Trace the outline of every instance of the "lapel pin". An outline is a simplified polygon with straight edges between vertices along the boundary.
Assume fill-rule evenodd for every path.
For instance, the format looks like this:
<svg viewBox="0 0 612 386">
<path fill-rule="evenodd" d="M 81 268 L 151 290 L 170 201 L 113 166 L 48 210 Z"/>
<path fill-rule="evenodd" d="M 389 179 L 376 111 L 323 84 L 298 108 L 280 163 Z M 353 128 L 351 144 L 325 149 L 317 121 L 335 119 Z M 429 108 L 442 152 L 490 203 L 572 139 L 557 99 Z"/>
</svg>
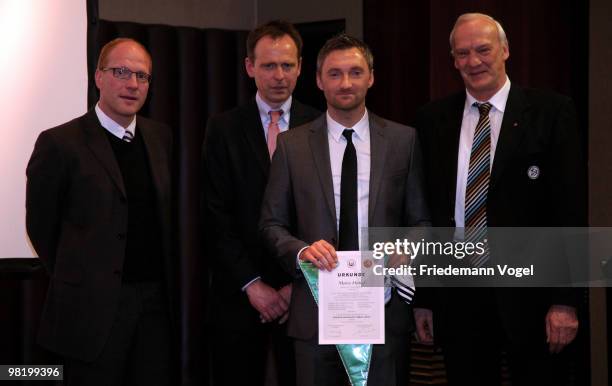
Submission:
<svg viewBox="0 0 612 386">
<path fill-rule="evenodd" d="M 518 122 L 514 122 L 513 125 L 513 127 L 517 127 L 518 126 Z"/>
<path fill-rule="evenodd" d="M 538 178 L 540 174 L 540 170 L 538 166 L 532 165 L 534 166 L 530 166 L 527 171 L 527 175 L 530 179 L 534 180 Z"/>
</svg>

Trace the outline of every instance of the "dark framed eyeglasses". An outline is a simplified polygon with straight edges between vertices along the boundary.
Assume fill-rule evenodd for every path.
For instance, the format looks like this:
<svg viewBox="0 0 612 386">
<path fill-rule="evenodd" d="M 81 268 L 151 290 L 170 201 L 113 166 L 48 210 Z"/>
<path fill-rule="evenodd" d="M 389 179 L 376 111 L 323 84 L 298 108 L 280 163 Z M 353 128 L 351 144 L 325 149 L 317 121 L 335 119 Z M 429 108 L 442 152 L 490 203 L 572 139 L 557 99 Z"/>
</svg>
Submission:
<svg viewBox="0 0 612 386">
<path fill-rule="evenodd" d="M 104 68 L 100 71 L 113 71 L 113 76 L 118 79 L 125 80 L 129 80 L 134 73 L 136 78 L 139 83 L 150 83 L 152 78 L 151 75 L 141 71 L 135 71 L 137 72 L 132 71 L 126 67 L 112 67 Z"/>
</svg>

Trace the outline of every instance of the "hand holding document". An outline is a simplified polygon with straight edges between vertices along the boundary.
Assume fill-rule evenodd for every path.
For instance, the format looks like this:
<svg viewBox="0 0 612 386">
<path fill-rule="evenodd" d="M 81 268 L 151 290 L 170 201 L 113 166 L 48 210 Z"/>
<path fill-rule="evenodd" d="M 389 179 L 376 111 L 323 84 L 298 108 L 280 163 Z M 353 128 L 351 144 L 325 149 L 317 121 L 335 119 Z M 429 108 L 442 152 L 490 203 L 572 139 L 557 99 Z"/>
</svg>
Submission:
<svg viewBox="0 0 612 386">
<path fill-rule="evenodd" d="M 320 270 L 318 278 L 319 302 L 319 344 L 384 344 L 385 331 L 384 306 L 384 277 L 372 273 L 373 259 L 370 252 L 357 251 L 337 252 L 338 264 L 334 270 L 330 271 Z"/>
</svg>

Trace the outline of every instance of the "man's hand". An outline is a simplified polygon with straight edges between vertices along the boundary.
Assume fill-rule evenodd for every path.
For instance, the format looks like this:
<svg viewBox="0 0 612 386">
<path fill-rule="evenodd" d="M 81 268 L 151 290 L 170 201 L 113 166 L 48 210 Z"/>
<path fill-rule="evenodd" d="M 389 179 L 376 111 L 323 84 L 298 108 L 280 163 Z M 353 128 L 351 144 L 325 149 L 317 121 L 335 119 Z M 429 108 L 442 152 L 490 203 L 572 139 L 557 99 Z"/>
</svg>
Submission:
<svg viewBox="0 0 612 386">
<path fill-rule="evenodd" d="M 394 254 L 389 254 L 389 258 L 386 264 L 386 267 L 391 268 L 397 268 L 402 266 L 406 266 L 410 265 L 412 261 L 409 256 L 410 255 L 392 253 Z"/>
<path fill-rule="evenodd" d="M 575 308 L 570 306 L 558 305 L 552 305 L 549 310 L 546 316 L 546 325 L 547 341 L 549 345 L 549 351 L 552 353 L 558 353 L 567 345 L 573 341 L 577 334 L 579 322 L 578 322 Z"/>
<path fill-rule="evenodd" d="M 250 304 L 261 314 L 262 322 L 269 322 L 278 318 L 287 312 L 289 304 L 275 289 L 267 285 L 261 279 L 255 281 L 246 288 L 246 292 L 249 299 Z"/>
<path fill-rule="evenodd" d="M 320 269 L 325 269 L 331 272 L 337 265 L 337 257 L 335 249 L 331 244 L 324 240 L 319 240 L 311 245 L 300 253 L 299 259 L 303 261 L 309 261 Z"/>
<path fill-rule="evenodd" d="M 288 303 L 286 304 L 290 304 L 291 295 L 292 291 L 292 284 L 287 284 L 278 290 L 278 292 L 283 299 Z"/>
<path fill-rule="evenodd" d="M 288 284 L 284 286 L 278 291 L 278 292 L 283 299 L 288 303 L 286 304 L 290 304 L 290 301 L 292 289 L 292 284 Z M 288 320 L 289 314 L 289 310 L 279 319 L 278 324 L 282 324 L 286 322 Z"/>
<path fill-rule="evenodd" d="M 417 338 L 420 344 L 433 345 L 433 314 L 431 310 L 423 308 L 414 308 L 414 314 L 416 326 Z"/>
</svg>

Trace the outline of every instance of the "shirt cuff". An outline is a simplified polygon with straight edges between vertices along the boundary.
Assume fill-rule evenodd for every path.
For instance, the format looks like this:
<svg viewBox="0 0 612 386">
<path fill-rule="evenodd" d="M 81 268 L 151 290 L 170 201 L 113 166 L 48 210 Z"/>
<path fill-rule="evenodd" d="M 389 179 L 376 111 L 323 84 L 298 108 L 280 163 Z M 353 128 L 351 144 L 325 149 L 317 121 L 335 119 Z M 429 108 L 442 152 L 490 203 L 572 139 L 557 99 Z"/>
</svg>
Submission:
<svg viewBox="0 0 612 386">
<path fill-rule="evenodd" d="M 258 276 L 256 277 L 243 286 L 241 290 L 244 292 L 250 285 L 256 281 L 261 279 L 261 276 Z"/>
<path fill-rule="evenodd" d="M 299 258 L 301 254 L 305 249 L 309 248 L 309 245 L 307 245 L 299 250 L 296 257 L 296 270 L 299 271 L 300 269 L 300 258 Z"/>
</svg>

